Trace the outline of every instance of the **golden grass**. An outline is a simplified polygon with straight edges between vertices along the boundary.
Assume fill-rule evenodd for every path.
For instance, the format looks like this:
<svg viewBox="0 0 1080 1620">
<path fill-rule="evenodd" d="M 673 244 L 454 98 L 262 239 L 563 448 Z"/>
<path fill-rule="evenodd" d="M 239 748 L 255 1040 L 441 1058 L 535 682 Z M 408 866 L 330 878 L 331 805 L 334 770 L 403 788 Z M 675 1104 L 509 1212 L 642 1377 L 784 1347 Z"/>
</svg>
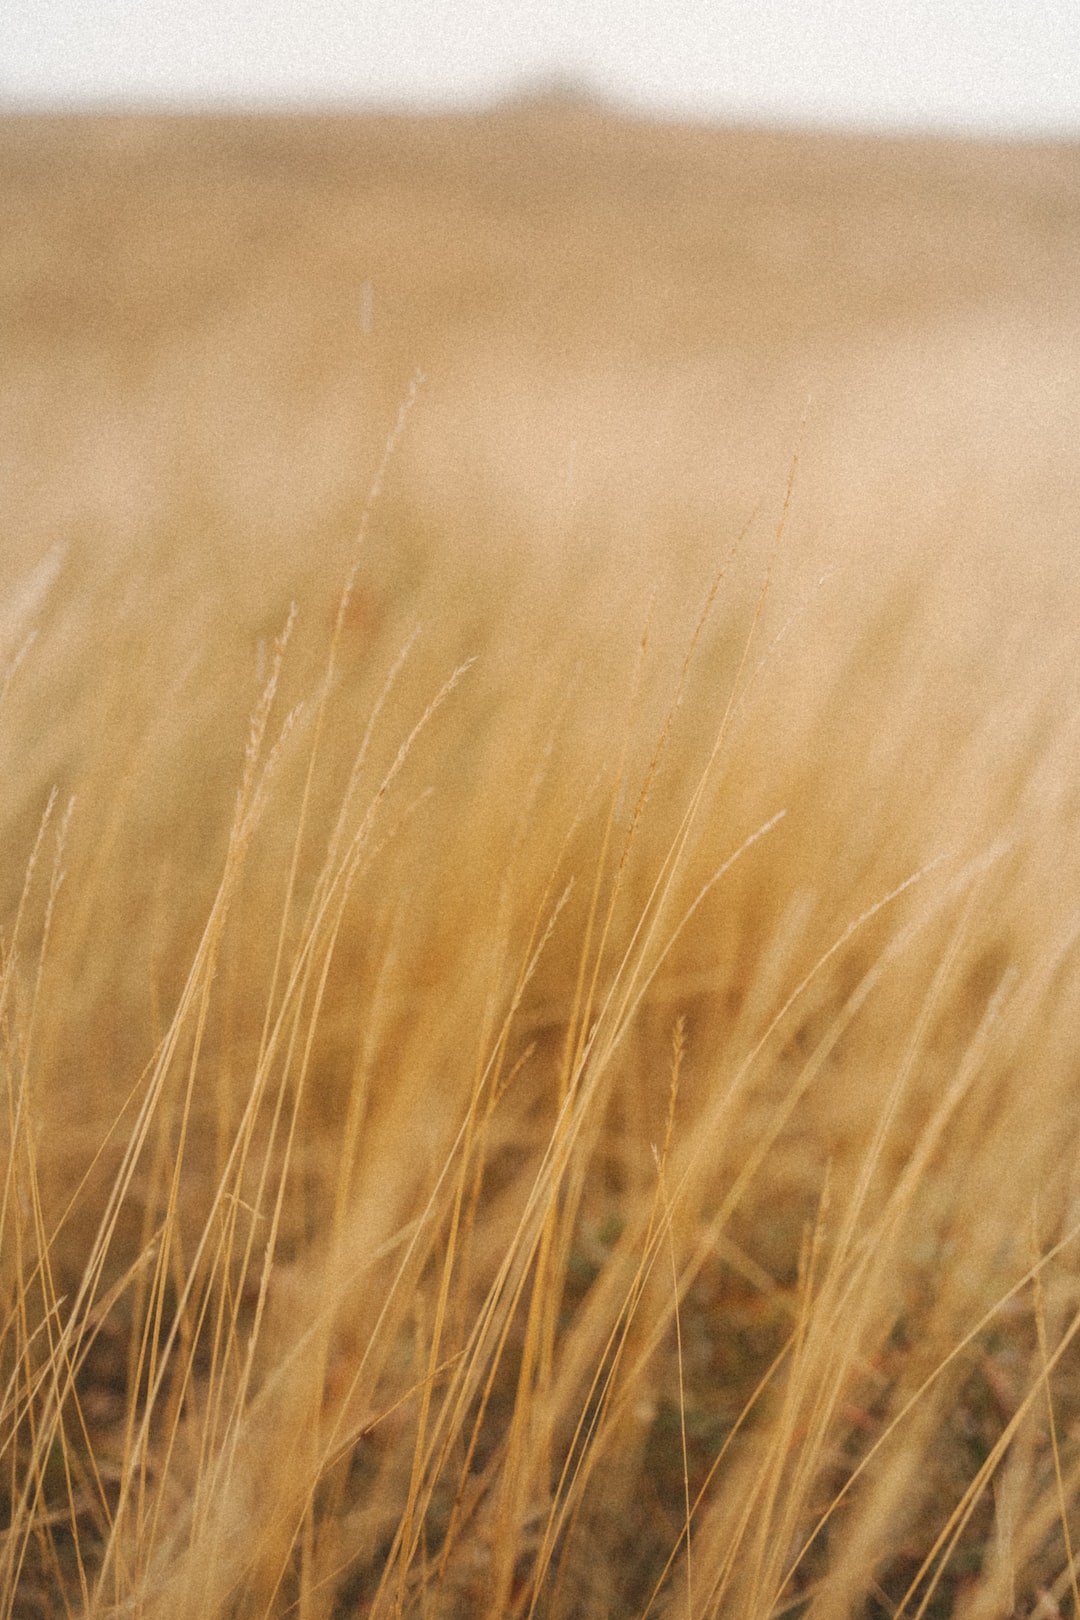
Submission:
<svg viewBox="0 0 1080 1620">
<path fill-rule="evenodd" d="M 1076 604 L 1077 151 L 675 130 L 539 103 L 468 120 L 12 120 L 0 126 L 9 217 L 0 266 L 5 322 L 0 816 L 5 833 L 0 1009 L 5 1095 L 0 1217 L 2 1613 L 173 1616 L 1075 1615 L 1080 1487 Z"/>
</svg>

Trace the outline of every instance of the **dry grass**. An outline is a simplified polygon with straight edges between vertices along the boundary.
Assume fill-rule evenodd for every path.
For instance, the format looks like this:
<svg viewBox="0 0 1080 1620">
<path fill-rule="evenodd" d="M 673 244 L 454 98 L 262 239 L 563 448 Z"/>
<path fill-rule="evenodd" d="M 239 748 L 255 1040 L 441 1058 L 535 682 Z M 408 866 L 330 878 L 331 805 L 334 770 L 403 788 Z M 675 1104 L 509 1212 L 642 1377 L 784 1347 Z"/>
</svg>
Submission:
<svg viewBox="0 0 1080 1620">
<path fill-rule="evenodd" d="M 3 525 L 0 1024 L 5 1094 L 0 1224 L 3 1615 L 593 1617 L 1076 1614 L 1080 1516 L 1077 705 L 1080 152 L 1064 148 L 866 142 L 657 128 L 543 103 L 468 120 L 3 121 Z"/>
</svg>

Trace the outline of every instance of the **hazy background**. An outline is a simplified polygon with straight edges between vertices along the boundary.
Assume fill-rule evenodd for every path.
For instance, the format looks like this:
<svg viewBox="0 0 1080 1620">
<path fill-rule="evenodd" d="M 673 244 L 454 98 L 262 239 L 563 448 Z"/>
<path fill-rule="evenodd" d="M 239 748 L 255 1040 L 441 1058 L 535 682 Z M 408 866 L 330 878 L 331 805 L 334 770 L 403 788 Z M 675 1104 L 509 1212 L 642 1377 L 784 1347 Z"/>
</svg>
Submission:
<svg viewBox="0 0 1080 1620">
<path fill-rule="evenodd" d="M 723 3 L 653 0 L 551 0 L 541 7 L 522 0 L 170 0 L 6 0 L 0 11 L 4 47 L 0 60 L 0 93 L 8 102 L 52 105 L 91 101 L 185 104 L 337 102 L 439 107 L 492 99 L 525 86 L 563 80 L 643 111 L 709 118 L 890 128 L 1069 134 L 1080 129 L 1080 7 L 1072 0 L 1027 0 L 1023 6 L 976 0 L 727 0 Z"/>
</svg>

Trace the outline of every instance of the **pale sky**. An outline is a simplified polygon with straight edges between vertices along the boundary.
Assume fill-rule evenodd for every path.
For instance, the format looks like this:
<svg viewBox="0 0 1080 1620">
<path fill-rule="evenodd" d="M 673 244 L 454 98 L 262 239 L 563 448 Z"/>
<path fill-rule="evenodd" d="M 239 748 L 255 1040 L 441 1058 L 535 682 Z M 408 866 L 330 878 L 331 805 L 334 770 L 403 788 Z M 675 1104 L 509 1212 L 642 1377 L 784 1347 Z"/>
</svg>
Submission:
<svg viewBox="0 0 1080 1620">
<path fill-rule="evenodd" d="M 230 0 L 0 0 L 0 94 L 6 102 L 160 104 L 462 106 L 555 78 L 575 80 L 611 99 L 647 111 L 719 119 L 1080 136 L 1080 0 L 546 0 Z"/>
</svg>

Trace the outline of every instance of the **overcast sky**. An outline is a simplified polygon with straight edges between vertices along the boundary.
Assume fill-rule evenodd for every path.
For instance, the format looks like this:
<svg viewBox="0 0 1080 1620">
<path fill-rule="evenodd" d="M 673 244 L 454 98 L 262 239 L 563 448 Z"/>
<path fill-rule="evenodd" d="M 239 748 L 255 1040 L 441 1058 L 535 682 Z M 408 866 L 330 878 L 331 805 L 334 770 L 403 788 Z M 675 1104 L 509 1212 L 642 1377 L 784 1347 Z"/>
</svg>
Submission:
<svg viewBox="0 0 1080 1620">
<path fill-rule="evenodd" d="M 79 101 L 198 103 L 347 103 L 429 107 L 489 100 L 514 88 L 560 77 L 645 110 L 708 117 L 892 127 L 1080 134 L 1080 0 L 546 0 L 153 0 L 0 0 L 0 93 L 8 100 L 70 104 Z"/>
</svg>

